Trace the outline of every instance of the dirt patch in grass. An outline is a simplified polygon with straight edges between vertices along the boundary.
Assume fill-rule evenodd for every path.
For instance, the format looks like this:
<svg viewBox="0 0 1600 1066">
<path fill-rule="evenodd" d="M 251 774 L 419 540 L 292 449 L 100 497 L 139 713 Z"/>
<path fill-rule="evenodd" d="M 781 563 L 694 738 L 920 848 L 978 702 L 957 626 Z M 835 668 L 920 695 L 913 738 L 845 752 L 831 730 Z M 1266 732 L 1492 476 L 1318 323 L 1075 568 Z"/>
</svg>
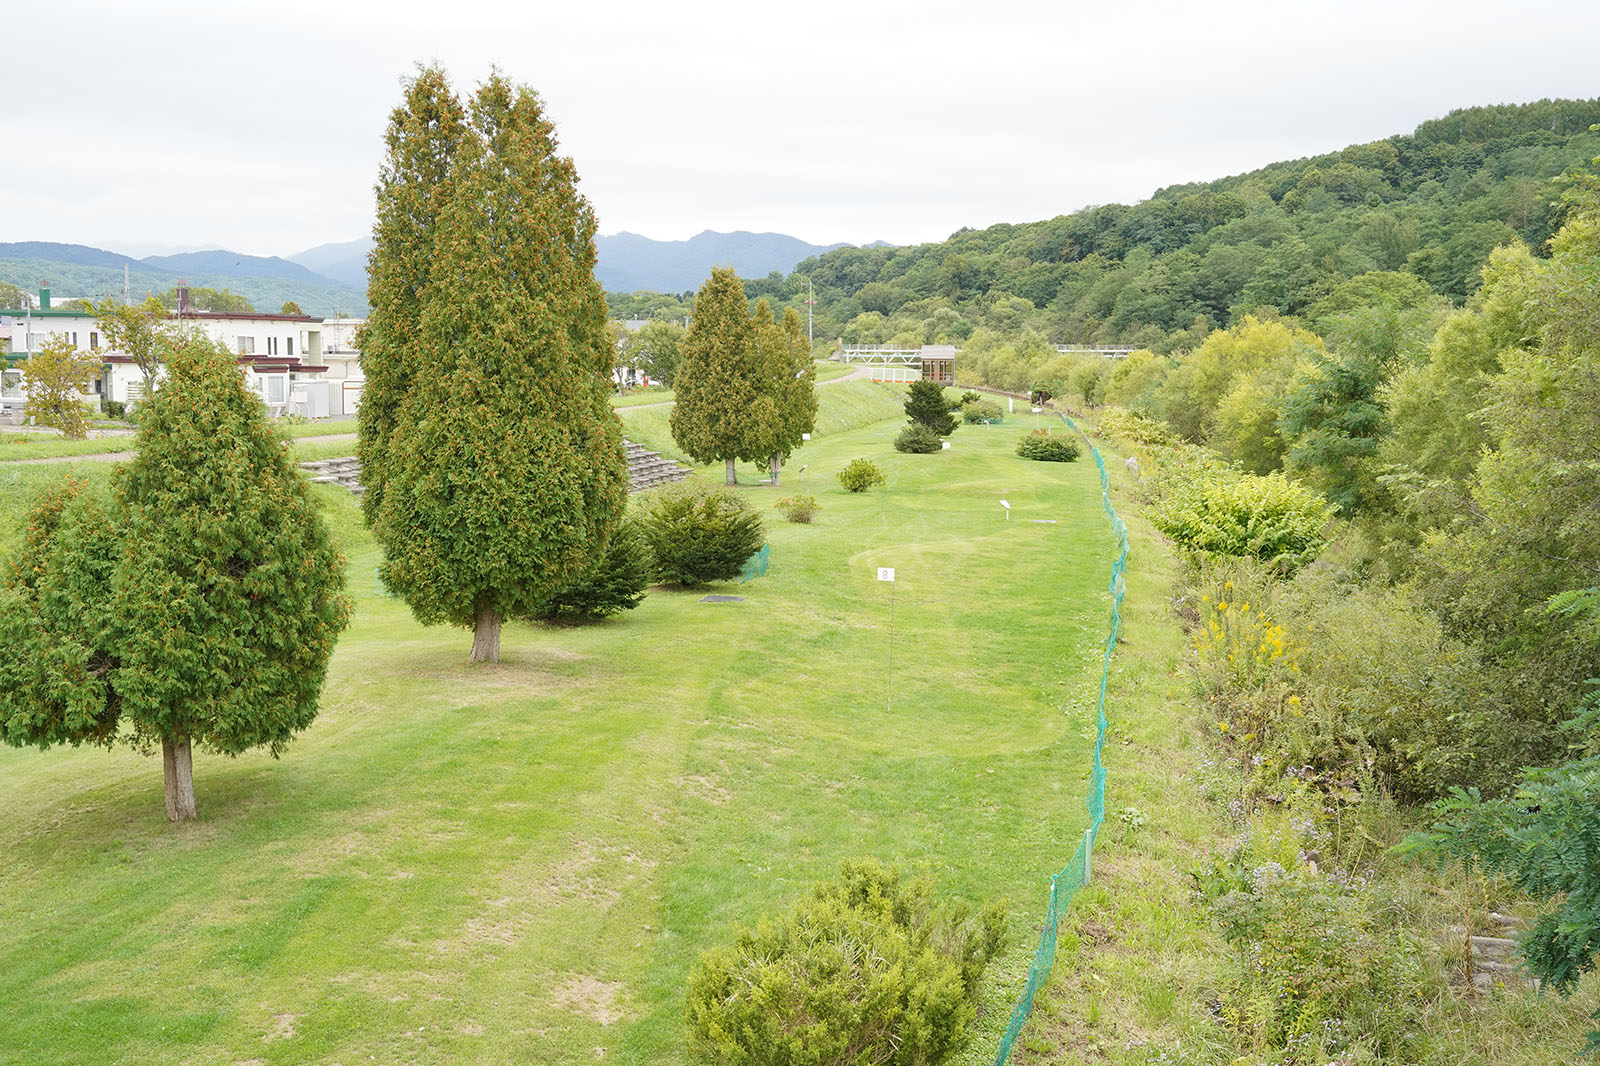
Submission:
<svg viewBox="0 0 1600 1066">
<path fill-rule="evenodd" d="M 294 1023 L 297 1019 L 297 1015 L 290 1013 L 273 1014 L 272 1026 L 262 1038 L 264 1043 L 269 1043 L 275 1040 L 293 1038 L 295 1034 Z"/>
<path fill-rule="evenodd" d="M 715 804 L 722 804 L 731 800 L 731 792 L 717 784 L 714 779 L 705 775 L 689 774 L 673 778 L 671 782 L 687 794 Z"/>
<path fill-rule="evenodd" d="M 623 985 L 607 982 L 585 975 L 574 976 L 551 990 L 551 1002 L 557 1007 L 586 1017 L 604 1026 L 609 1025 L 623 1017 L 625 1012 L 620 1008 L 618 1001 Z"/>
</svg>

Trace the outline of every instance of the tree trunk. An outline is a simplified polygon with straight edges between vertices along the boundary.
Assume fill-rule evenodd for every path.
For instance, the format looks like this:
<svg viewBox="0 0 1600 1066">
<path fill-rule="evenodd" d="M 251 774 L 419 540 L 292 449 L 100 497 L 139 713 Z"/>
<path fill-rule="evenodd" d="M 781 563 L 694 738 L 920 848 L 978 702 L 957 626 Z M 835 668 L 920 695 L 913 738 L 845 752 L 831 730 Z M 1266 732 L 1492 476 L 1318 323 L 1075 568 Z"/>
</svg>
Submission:
<svg viewBox="0 0 1600 1066">
<path fill-rule="evenodd" d="M 480 606 L 475 613 L 474 636 L 470 660 L 474 662 L 499 662 L 500 637 L 502 620 L 499 612 L 488 606 Z"/>
<path fill-rule="evenodd" d="M 193 784 L 191 738 L 184 736 L 176 738 L 166 737 L 162 741 L 163 754 L 166 812 L 170 821 L 192 820 L 196 818 L 196 805 Z"/>
<path fill-rule="evenodd" d="M 725 480 L 725 485 L 732 486 L 737 484 L 736 471 L 736 460 L 733 458 L 727 458 L 725 462 L 726 475 Z"/>
<path fill-rule="evenodd" d="M 770 461 L 771 486 L 778 487 L 780 483 L 781 458 L 777 455 L 773 455 Z"/>
</svg>

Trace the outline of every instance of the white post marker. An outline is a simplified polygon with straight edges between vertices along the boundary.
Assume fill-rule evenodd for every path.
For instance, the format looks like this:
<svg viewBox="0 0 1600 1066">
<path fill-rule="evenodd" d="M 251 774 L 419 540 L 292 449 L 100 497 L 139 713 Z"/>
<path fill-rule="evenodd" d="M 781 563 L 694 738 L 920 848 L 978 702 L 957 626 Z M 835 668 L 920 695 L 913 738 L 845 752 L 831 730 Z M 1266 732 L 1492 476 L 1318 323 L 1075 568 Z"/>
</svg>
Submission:
<svg viewBox="0 0 1600 1066">
<path fill-rule="evenodd" d="M 802 433 L 802 441 L 809 441 L 811 438 L 811 433 Z"/>
<path fill-rule="evenodd" d="M 1005 510 L 1005 520 L 1009 522 L 1010 503 L 1003 499 L 999 501 L 1001 505 Z"/>
<path fill-rule="evenodd" d="M 888 646 L 888 669 L 886 677 L 886 711 L 892 711 L 892 641 L 893 627 L 895 570 L 891 567 L 878 567 L 878 581 L 891 583 Z"/>
</svg>

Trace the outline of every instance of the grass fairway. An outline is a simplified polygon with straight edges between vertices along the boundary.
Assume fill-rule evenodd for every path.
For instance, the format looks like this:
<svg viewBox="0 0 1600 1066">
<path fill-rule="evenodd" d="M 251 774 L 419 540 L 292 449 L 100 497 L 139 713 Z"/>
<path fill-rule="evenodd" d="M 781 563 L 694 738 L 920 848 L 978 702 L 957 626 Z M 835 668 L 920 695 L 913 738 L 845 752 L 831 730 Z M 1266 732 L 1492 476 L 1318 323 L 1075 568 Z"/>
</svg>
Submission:
<svg viewBox="0 0 1600 1066">
<path fill-rule="evenodd" d="M 501 665 L 469 666 L 465 631 L 418 627 L 402 604 L 375 591 L 376 554 L 348 494 L 317 487 L 349 555 L 355 614 L 332 663 L 320 718 L 283 757 L 195 755 L 199 823 L 173 828 L 162 817 L 160 761 L 120 750 L 0 751 L 0 1062 L 682 1063 L 684 978 L 699 950 L 725 939 L 731 925 L 786 906 L 845 857 L 869 853 L 908 867 L 925 862 L 950 891 L 1011 900 L 1011 939 L 988 984 L 985 1016 L 965 1063 L 989 1060 L 1035 945 L 1049 875 L 1069 857 L 1086 821 L 1082 805 L 1106 611 L 1110 547 L 1093 464 L 1028 464 L 1010 453 L 1023 425 L 961 429 L 950 452 L 908 457 L 890 449 L 897 421 L 823 434 L 792 457 L 782 489 L 743 488 L 769 514 L 772 566 L 765 579 L 712 589 L 744 602 L 704 604 L 701 592 L 654 590 L 639 609 L 612 623 L 580 628 L 506 627 Z M 832 474 L 854 456 L 874 457 L 889 473 L 888 487 L 851 497 Z M 814 494 L 823 506 L 812 526 L 782 523 L 770 500 L 793 491 Z M 888 708 L 890 592 L 893 596 L 893 709 Z M 896 567 L 895 585 L 876 581 L 877 566 Z"/>
</svg>

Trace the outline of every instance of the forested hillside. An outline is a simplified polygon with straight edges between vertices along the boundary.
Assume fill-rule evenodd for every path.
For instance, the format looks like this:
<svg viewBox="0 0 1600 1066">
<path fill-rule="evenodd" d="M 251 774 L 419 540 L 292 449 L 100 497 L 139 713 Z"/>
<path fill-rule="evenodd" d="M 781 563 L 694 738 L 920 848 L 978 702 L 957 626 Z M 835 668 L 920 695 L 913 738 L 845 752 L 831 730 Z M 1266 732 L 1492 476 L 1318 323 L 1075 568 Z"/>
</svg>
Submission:
<svg viewBox="0 0 1600 1066">
<path fill-rule="evenodd" d="M 1406 272 L 1457 305 L 1473 292 L 1490 249 L 1518 239 L 1539 253 L 1560 224 L 1559 175 L 1600 152 L 1600 99 L 1472 108 L 1421 124 L 1414 132 L 1207 183 L 1167 187 L 1137 205 L 1102 205 L 1041 222 L 959 231 L 945 242 L 898 248 L 843 248 L 804 261 L 788 276 L 747 281 L 748 294 L 802 309 L 808 277 L 817 289 L 817 335 L 853 343 L 964 342 L 981 328 L 1003 335 L 1032 330 L 1054 343 L 1120 343 L 1164 349 L 1182 346 L 1198 320 L 1215 329 L 1252 312 L 1304 316 L 1342 281 L 1372 271 Z"/>
</svg>

